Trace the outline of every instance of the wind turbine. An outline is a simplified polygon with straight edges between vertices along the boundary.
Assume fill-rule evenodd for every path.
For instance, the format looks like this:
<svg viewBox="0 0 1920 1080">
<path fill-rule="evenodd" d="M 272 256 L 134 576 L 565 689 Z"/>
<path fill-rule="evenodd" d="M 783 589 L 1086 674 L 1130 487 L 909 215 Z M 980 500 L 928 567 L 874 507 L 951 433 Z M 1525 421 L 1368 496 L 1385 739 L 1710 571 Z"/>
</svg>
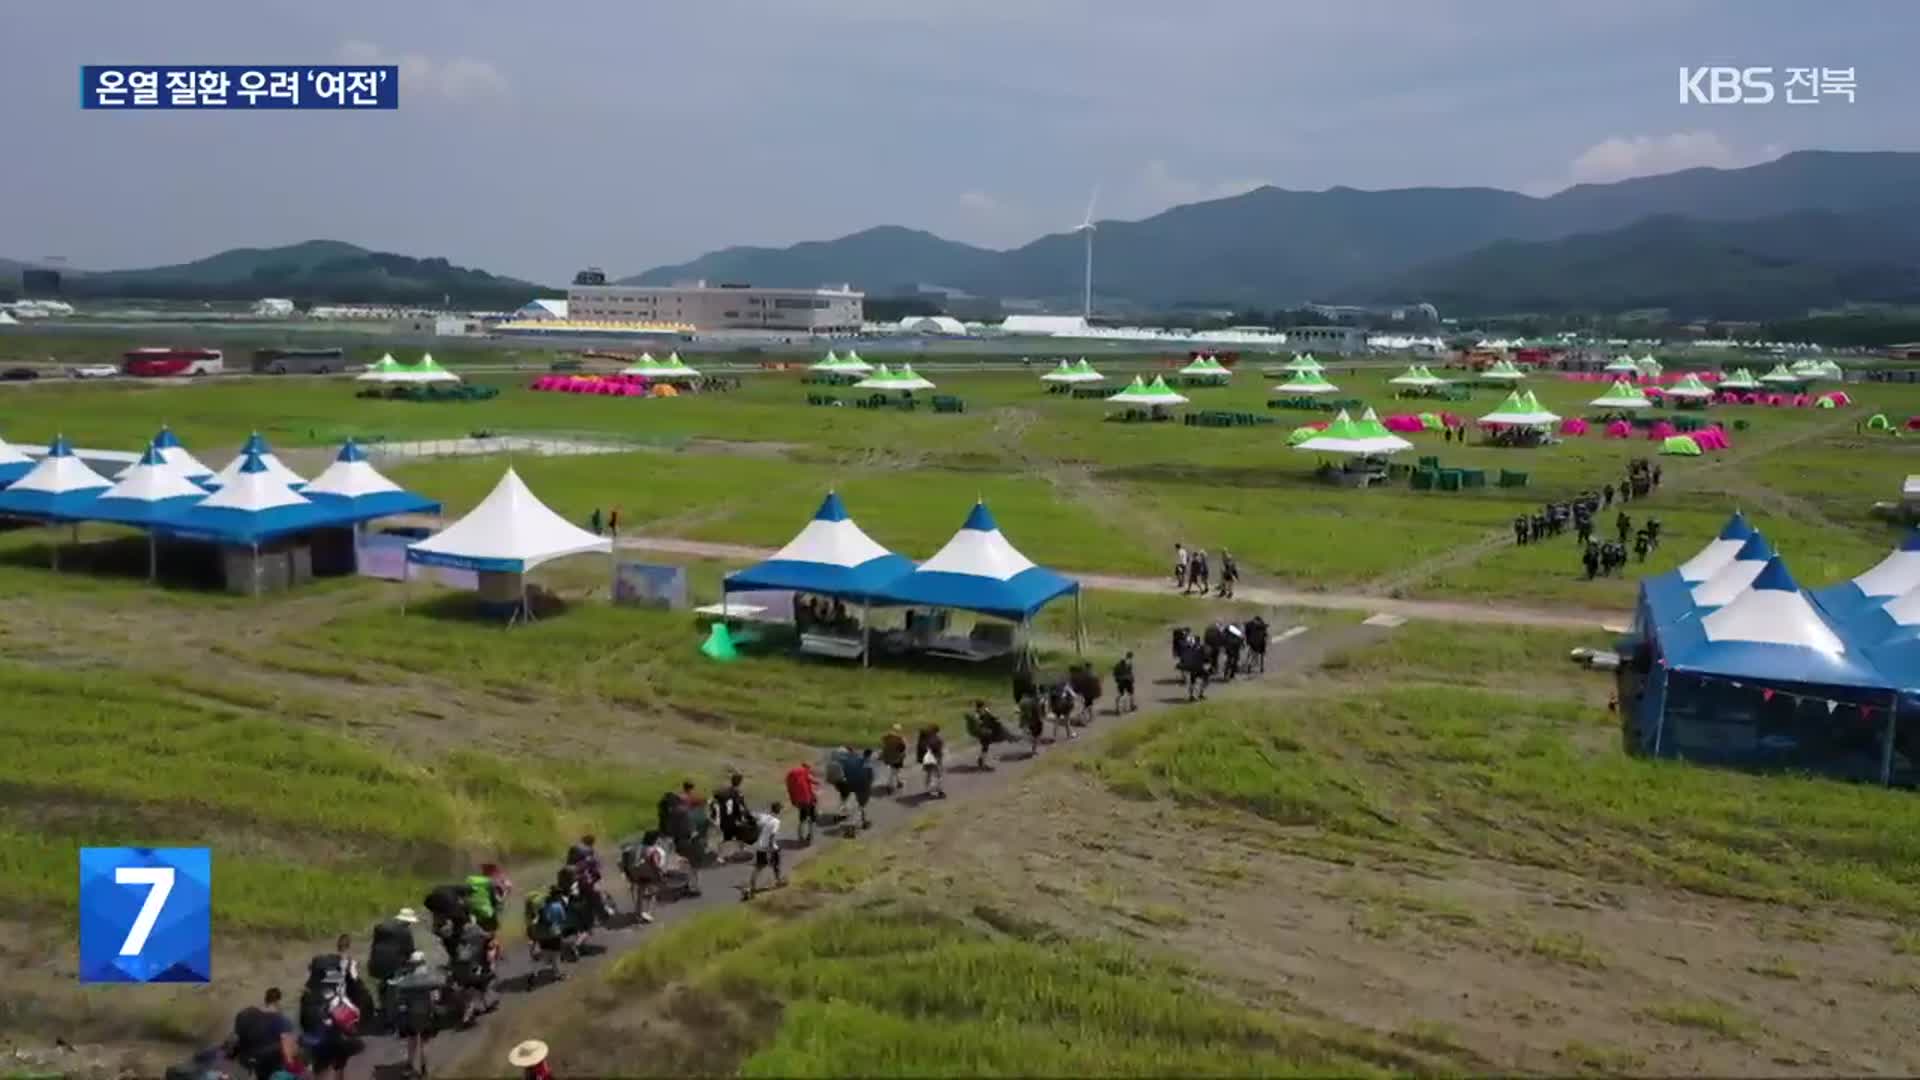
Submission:
<svg viewBox="0 0 1920 1080">
<path fill-rule="evenodd" d="M 1100 187 L 1096 184 L 1092 191 L 1082 223 L 1075 227 L 1074 231 L 1083 233 L 1085 238 L 1085 258 L 1083 304 L 1083 320 L 1090 323 L 1091 313 L 1091 287 L 1093 268 L 1093 241 L 1096 228 L 1093 218 L 1094 210 Z"/>
</svg>

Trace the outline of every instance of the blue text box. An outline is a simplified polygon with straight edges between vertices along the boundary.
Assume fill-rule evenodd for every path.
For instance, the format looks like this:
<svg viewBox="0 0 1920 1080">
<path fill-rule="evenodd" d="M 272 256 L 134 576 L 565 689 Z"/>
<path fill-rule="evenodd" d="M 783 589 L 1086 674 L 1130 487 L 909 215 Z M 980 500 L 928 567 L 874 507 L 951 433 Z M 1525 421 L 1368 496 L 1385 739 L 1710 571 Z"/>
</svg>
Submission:
<svg viewBox="0 0 1920 1080">
<path fill-rule="evenodd" d="M 82 109 L 283 109 L 390 110 L 398 108 L 399 68 L 391 65 L 82 65 L 80 87 Z"/>
</svg>

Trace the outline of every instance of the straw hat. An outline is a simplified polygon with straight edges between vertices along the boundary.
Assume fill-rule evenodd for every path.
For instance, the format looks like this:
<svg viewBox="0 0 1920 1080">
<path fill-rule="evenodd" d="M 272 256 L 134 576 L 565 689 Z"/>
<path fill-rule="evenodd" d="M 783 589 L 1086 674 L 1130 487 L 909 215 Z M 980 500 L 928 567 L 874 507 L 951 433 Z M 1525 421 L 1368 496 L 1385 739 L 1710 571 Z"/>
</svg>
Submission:
<svg viewBox="0 0 1920 1080">
<path fill-rule="evenodd" d="M 517 1068 L 530 1068 L 543 1062 L 548 1057 L 549 1047 L 545 1042 L 536 1039 L 524 1041 L 513 1048 L 508 1055 L 509 1064 Z"/>
<path fill-rule="evenodd" d="M 409 924 L 415 924 L 419 922 L 419 918 L 414 909 L 407 907 L 403 907 L 397 913 L 395 917 L 398 921 Z"/>
</svg>

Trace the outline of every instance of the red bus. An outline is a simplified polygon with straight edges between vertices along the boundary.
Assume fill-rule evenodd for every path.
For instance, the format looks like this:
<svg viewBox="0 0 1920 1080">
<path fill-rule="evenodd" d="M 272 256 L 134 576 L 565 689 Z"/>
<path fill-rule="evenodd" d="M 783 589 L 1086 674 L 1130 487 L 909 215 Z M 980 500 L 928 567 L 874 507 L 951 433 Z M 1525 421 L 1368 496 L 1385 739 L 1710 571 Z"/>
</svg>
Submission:
<svg viewBox="0 0 1920 1080">
<path fill-rule="evenodd" d="M 223 355 L 219 350 L 196 348 L 149 347 L 130 350 L 123 354 L 123 370 L 126 375 L 140 377 L 197 376 L 223 372 Z"/>
</svg>

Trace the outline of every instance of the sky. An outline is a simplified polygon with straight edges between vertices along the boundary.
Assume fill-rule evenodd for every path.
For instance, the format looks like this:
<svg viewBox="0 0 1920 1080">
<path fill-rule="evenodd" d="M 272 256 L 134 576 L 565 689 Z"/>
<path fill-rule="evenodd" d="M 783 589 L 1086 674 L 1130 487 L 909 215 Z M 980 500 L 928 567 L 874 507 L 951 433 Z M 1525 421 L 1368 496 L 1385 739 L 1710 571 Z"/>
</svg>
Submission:
<svg viewBox="0 0 1920 1080">
<path fill-rule="evenodd" d="M 12 3 L 0 43 L 0 257 L 62 257 L 77 268 L 108 269 L 182 262 L 226 249 L 330 238 L 557 284 L 589 264 L 622 276 L 733 244 L 784 245 L 894 223 L 989 247 L 1012 247 L 1094 217 L 1124 220 L 1266 184 L 1294 189 L 1492 186 L 1544 195 L 1568 186 L 1700 166 L 1741 167 L 1799 149 L 1918 150 L 1920 4 L 1901 0 L 1612 0 L 1545 3 L 1533 0 L 923 0 L 579 0 L 550 6 L 482 0 L 205 0 Z M 403 73 L 395 112 L 81 111 L 76 88 L 83 63 L 397 63 Z M 1830 96 L 1815 105 L 1681 104 L 1679 67 L 1717 65 L 1855 69 L 1855 101 Z"/>
</svg>

